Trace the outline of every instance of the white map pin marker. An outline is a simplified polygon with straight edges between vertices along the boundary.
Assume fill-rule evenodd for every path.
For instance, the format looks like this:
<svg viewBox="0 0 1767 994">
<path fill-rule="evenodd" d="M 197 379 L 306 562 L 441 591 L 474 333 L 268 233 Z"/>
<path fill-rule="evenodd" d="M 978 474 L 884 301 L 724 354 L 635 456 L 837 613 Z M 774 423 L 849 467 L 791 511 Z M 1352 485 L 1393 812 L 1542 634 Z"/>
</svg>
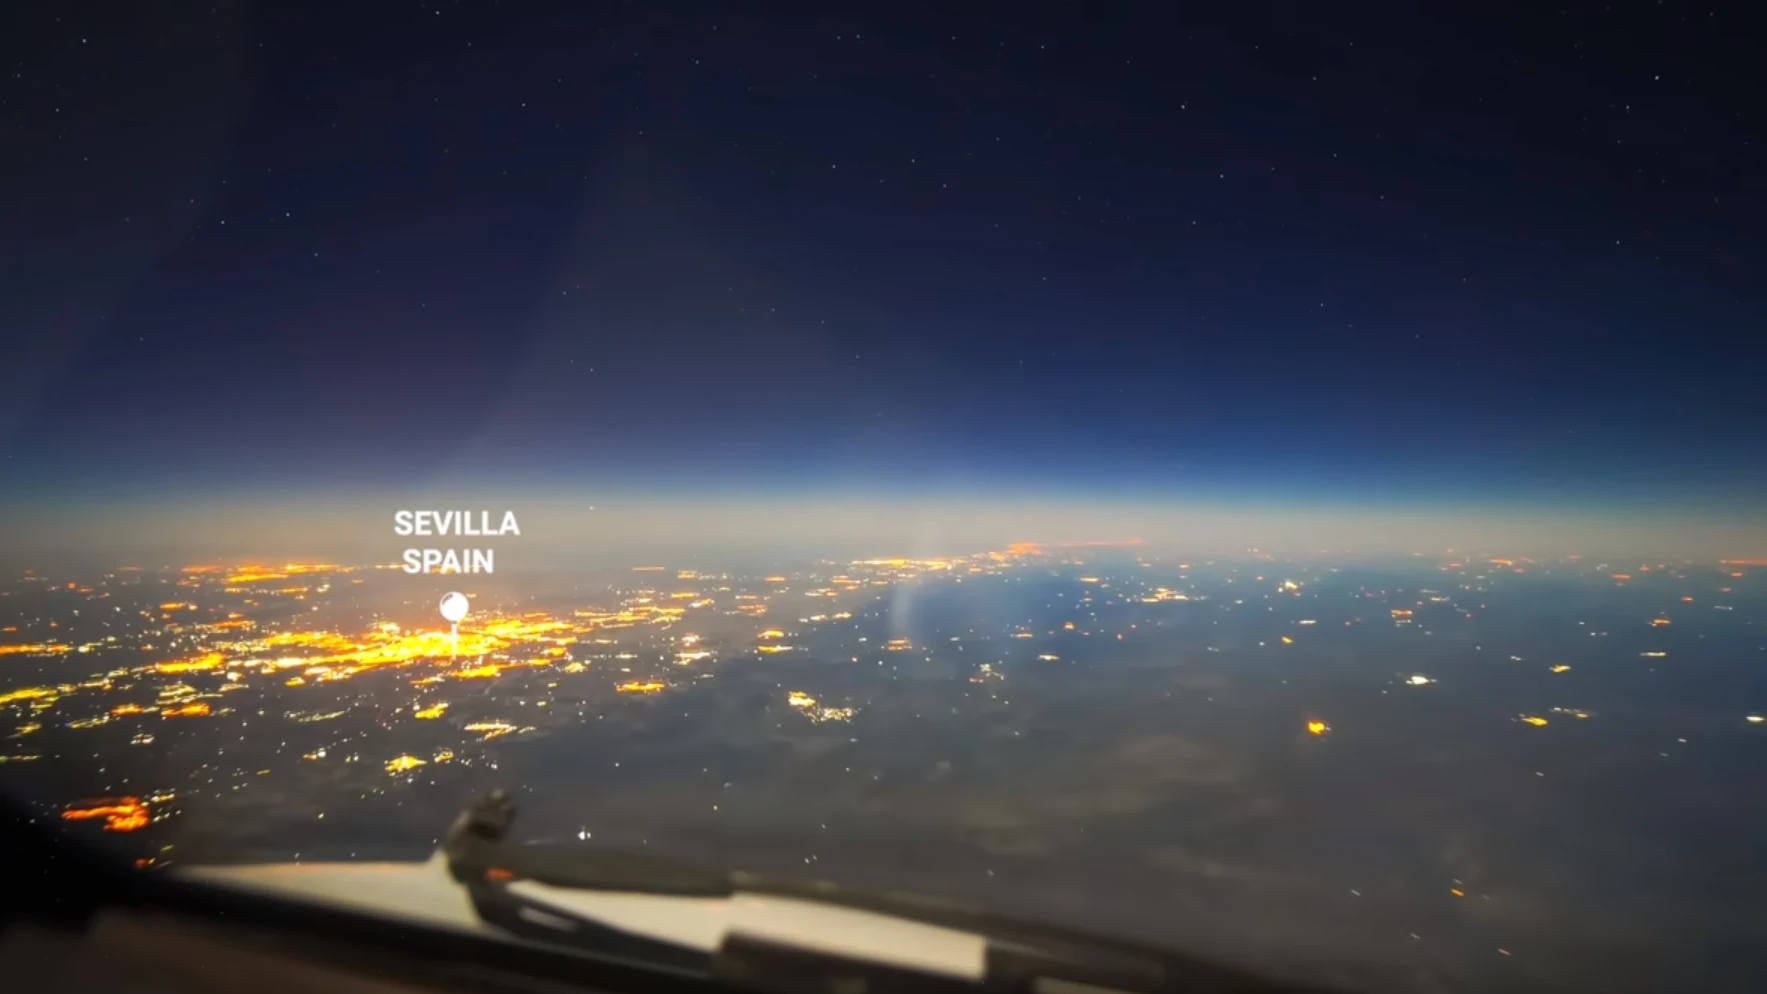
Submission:
<svg viewBox="0 0 1767 994">
<path fill-rule="evenodd" d="M 470 606 L 469 600 L 464 594 L 457 592 L 448 592 L 440 601 L 439 609 L 442 616 L 450 623 L 451 633 L 452 653 L 457 657 L 458 645 L 458 624 L 468 613 Z"/>
</svg>

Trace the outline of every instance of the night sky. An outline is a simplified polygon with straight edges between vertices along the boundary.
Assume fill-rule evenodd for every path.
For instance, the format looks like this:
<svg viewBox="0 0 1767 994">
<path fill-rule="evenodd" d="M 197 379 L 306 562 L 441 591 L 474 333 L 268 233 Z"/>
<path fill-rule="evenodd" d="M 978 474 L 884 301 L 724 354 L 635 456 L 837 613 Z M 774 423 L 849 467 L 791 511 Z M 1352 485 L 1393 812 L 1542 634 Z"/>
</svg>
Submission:
<svg viewBox="0 0 1767 994">
<path fill-rule="evenodd" d="M 839 5 L 520 3 L 188 4 L 173 2 L 20 10 L 2 33 L 0 475 L 9 498 L 62 501 L 97 494 L 369 489 L 427 480 L 711 494 L 847 487 L 1225 494 L 1284 501 L 1322 493 L 1446 502 L 1760 507 L 1767 482 L 1763 97 L 1754 27 L 1736 8 L 1666 4 L 1151 4 Z"/>
</svg>

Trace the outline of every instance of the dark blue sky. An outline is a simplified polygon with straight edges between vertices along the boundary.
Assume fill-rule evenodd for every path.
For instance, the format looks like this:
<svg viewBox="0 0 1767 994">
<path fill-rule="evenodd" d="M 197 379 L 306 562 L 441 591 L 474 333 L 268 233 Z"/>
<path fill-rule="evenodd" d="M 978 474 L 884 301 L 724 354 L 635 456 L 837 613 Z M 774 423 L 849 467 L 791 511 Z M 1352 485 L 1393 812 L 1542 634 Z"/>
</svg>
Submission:
<svg viewBox="0 0 1767 994">
<path fill-rule="evenodd" d="M 1185 488 L 1297 497 L 1325 490 L 1478 499 L 1754 501 L 1767 481 L 1761 332 L 1767 291 L 1762 109 L 1750 23 L 1688 4 L 1420 5 L 1217 4 L 1002 5 L 982 15 L 897 4 L 783 7 L 735 16 L 722 4 L 449 3 L 64 6 L 24 15 L 4 44 L 0 315 L 6 329 L 0 435 L 7 491 L 51 496 L 268 485 L 329 489 L 406 484 L 445 471 L 482 480 L 697 490 L 927 481 L 962 487 Z"/>
</svg>

